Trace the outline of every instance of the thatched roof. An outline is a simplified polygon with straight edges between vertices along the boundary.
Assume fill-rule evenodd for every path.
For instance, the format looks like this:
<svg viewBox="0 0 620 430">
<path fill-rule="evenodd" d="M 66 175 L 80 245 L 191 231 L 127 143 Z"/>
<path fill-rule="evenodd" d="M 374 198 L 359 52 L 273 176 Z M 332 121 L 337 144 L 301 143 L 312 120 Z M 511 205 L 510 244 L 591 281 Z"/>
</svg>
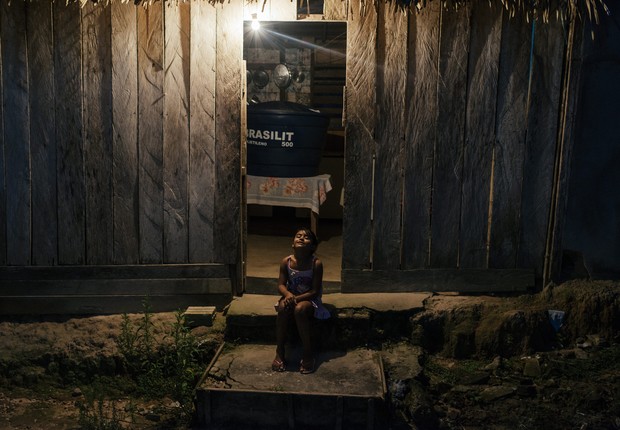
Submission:
<svg viewBox="0 0 620 430">
<path fill-rule="evenodd" d="M 469 3 L 478 2 L 499 3 L 513 16 L 520 14 L 525 16 L 528 21 L 537 20 L 547 23 L 552 16 L 564 21 L 573 16 L 577 16 L 592 22 L 598 22 L 601 13 L 610 14 L 609 9 L 605 3 L 607 1 L 618 1 L 616 0 L 348 0 L 363 2 L 381 1 L 397 3 L 402 9 L 421 10 L 432 2 L 441 2 L 444 8 L 459 8 Z M 146 7 L 156 2 L 162 1 L 169 2 L 206 1 L 212 4 L 220 4 L 225 5 L 232 0 L 66 0 L 68 1 L 79 1 L 83 5 L 89 2 L 108 4 L 112 1 L 120 1 L 124 3 L 133 2 L 137 5 L 142 5 Z M 249 3 L 266 3 L 267 0 L 245 0 Z M 304 2 L 323 1 L 325 0 L 290 0 Z"/>
</svg>

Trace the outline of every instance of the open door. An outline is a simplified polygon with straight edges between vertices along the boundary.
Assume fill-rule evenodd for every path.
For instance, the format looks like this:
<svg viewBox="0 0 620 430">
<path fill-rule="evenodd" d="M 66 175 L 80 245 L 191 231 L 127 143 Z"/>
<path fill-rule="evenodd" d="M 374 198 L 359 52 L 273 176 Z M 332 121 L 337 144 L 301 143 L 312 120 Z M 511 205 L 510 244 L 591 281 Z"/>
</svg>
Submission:
<svg viewBox="0 0 620 430">
<path fill-rule="evenodd" d="M 275 293 L 280 260 L 289 253 L 294 233 L 298 227 L 314 227 L 321 242 L 316 253 L 324 261 L 324 287 L 326 291 L 339 291 L 342 262 L 342 191 L 344 183 L 344 163 L 343 92 L 346 74 L 346 22 L 305 20 L 261 22 L 259 31 L 252 30 L 252 21 L 246 21 L 244 25 L 244 59 L 246 67 L 246 95 L 248 103 L 255 104 L 270 102 L 294 103 L 318 111 L 328 117 L 327 133 L 321 145 L 321 154 L 315 176 L 292 177 L 264 174 L 252 174 L 251 156 L 243 157 L 245 169 L 243 180 L 244 193 L 243 258 L 247 293 Z M 252 129 L 248 134 L 247 143 L 259 144 L 265 132 Z M 266 195 L 275 195 L 273 200 L 263 200 Z"/>
</svg>

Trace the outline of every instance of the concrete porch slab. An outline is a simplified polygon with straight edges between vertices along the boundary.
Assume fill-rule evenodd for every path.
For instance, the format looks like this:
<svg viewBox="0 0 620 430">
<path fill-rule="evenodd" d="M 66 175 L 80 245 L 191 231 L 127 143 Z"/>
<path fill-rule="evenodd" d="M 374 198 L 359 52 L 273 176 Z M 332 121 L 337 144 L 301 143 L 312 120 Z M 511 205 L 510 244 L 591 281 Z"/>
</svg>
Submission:
<svg viewBox="0 0 620 430">
<path fill-rule="evenodd" d="M 287 372 L 271 371 L 271 363 L 275 354 L 275 345 L 247 344 L 235 346 L 226 344 L 207 370 L 198 388 L 198 412 L 201 423 L 211 428 L 242 428 L 234 426 L 242 425 L 246 428 L 346 428 L 375 428 L 380 421 L 386 391 L 383 368 L 380 355 L 375 351 L 362 348 L 348 351 L 323 351 L 318 354 L 315 373 L 305 375 L 299 373 L 300 350 L 296 347 L 287 351 Z"/>
</svg>

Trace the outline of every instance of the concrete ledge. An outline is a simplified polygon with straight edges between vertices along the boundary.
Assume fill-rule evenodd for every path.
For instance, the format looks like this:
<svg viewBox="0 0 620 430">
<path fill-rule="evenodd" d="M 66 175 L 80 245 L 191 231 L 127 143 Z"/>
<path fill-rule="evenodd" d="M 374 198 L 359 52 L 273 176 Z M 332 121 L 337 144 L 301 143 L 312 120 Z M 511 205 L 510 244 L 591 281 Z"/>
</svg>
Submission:
<svg viewBox="0 0 620 430">
<path fill-rule="evenodd" d="M 366 344 L 370 342 L 411 335 L 411 329 L 409 319 L 414 315 L 424 310 L 424 301 L 432 295 L 431 293 L 371 293 L 349 294 L 336 293 L 323 295 L 323 301 L 333 317 L 324 321 L 316 320 L 317 340 L 326 347 L 353 347 Z M 226 314 L 226 338 L 232 340 L 274 342 L 276 313 L 274 307 L 278 296 L 268 295 L 246 294 L 241 297 L 234 298 Z"/>
</svg>

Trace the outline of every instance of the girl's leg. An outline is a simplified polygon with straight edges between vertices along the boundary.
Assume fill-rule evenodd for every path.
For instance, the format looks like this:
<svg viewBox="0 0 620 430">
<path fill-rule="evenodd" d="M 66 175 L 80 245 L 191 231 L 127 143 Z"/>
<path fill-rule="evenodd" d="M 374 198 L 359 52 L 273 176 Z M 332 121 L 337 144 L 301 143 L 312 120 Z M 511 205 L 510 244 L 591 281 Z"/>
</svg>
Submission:
<svg viewBox="0 0 620 430">
<path fill-rule="evenodd" d="M 283 309 L 278 312 L 276 322 L 276 335 L 277 343 L 276 354 L 276 358 L 284 362 L 285 356 L 285 346 L 287 339 L 287 334 L 291 316 L 291 311 L 287 309 Z"/>
<path fill-rule="evenodd" d="M 298 330 L 303 346 L 303 360 L 305 361 L 312 360 L 314 356 L 314 352 L 312 344 L 311 327 L 311 319 L 314 313 L 314 308 L 311 302 L 307 301 L 304 301 L 297 304 L 294 311 L 294 314 Z"/>
</svg>

